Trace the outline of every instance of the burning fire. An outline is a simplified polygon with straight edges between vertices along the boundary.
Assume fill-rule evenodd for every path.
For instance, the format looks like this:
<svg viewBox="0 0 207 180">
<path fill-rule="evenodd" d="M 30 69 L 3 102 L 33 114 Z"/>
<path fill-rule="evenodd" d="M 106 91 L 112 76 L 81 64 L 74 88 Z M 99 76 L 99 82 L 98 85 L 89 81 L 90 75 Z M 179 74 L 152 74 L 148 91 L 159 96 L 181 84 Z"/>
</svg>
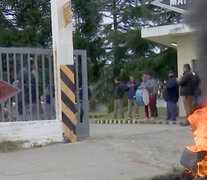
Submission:
<svg viewBox="0 0 207 180">
<path fill-rule="evenodd" d="M 201 109 L 196 110 L 192 115 L 188 117 L 188 120 L 191 126 L 191 131 L 192 131 L 194 136 L 194 140 L 195 144 L 193 146 L 189 146 L 186 148 L 192 152 L 196 152 L 196 153 L 200 152 L 204 152 L 206 153 L 206 157 L 202 160 L 197 163 L 198 168 L 197 169 L 195 173 L 196 176 L 200 178 L 202 178 L 207 177 L 207 106 L 206 106 Z"/>
<path fill-rule="evenodd" d="M 197 176 L 199 177 L 203 177 L 201 178 L 207 177 L 207 157 L 205 157 L 204 160 L 203 160 L 199 162 L 198 161 L 198 165 Z"/>
</svg>

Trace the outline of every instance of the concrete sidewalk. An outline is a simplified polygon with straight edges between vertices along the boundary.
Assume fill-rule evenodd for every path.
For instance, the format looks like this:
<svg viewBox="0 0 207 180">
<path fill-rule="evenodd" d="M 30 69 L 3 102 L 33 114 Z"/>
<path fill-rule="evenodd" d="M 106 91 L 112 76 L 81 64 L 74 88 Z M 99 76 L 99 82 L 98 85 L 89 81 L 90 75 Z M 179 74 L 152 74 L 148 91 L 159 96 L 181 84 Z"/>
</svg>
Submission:
<svg viewBox="0 0 207 180">
<path fill-rule="evenodd" d="M 182 152 L 185 146 L 194 142 L 189 132 L 189 127 L 158 125 L 92 125 L 91 127 L 91 137 L 81 142 L 74 144 L 64 144 L 52 145 L 47 147 L 21 151 L 12 153 L 0 154 L 0 180 L 130 180 L 153 176 L 164 173 L 175 167 L 179 167 L 179 160 Z"/>
</svg>

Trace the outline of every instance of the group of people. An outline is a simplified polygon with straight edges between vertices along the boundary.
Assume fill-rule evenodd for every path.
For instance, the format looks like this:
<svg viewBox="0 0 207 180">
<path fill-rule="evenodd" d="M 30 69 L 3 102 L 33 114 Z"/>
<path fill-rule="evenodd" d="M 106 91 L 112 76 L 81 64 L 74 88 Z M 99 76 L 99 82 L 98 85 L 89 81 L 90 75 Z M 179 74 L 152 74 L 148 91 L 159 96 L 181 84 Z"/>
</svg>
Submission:
<svg viewBox="0 0 207 180">
<path fill-rule="evenodd" d="M 180 88 L 180 96 L 182 97 L 183 103 L 186 113 L 186 117 L 190 115 L 193 109 L 193 107 L 202 105 L 201 104 L 201 100 L 200 99 L 201 95 L 201 91 L 199 88 L 200 80 L 197 74 L 192 71 L 190 65 L 186 63 L 183 67 L 183 74 L 184 75 L 179 78 L 175 78 L 175 73 L 173 71 L 169 71 L 168 78 L 168 80 L 164 87 L 165 91 L 165 99 L 167 103 L 167 116 L 166 120 L 169 120 L 176 121 L 176 116 L 177 118 L 178 112 L 177 104 L 179 97 L 179 86 Z"/>
<path fill-rule="evenodd" d="M 114 119 L 117 119 L 118 115 L 118 111 L 120 111 L 121 119 L 124 119 L 124 101 L 123 99 L 125 91 L 127 93 L 128 103 L 128 119 L 131 120 L 132 118 L 132 109 L 134 104 L 135 112 L 135 118 L 137 119 L 139 118 L 138 107 L 135 97 L 136 95 L 136 91 L 138 87 L 147 89 L 149 93 L 149 105 L 145 105 L 145 116 L 146 116 L 145 120 L 149 120 L 149 119 L 153 120 L 155 116 L 156 106 L 156 105 L 157 83 L 151 74 L 143 74 L 142 78 L 142 82 L 140 83 L 131 75 L 128 82 L 121 81 L 119 77 L 114 78 L 115 88 L 115 93 L 114 112 Z M 149 113 L 149 108 L 150 110 L 150 116 Z"/>
<path fill-rule="evenodd" d="M 168 75 L 168 79 L 164 85 L 164 96 L 167 103 L 167 115 L 166 120 L 172 121 L 176 121 L 178 114 L 178 109 L 177 104 L 179 97 L 179 93 L 182 97 L 184 106 L 186 113 L 186 117 L 192 112 L 193 106 L 193 99 L 195 103 L 197 105 L 201 104 L 198 99 L 201 94 L 199 87 L 200 80 L 197 74 L 192 71 L 189 64 L 185 64 L 183 67 L 183 76 L 177 79 L 173 70 L 169 71 Z M 120 111 L 120 118 L 124 120 L 124 94 L 127 93 L 128 103 L 128 119 L 131 120 L 132 118 L 132 110 L 133 104 L 135 109 L 135 118 L 137 119 L 139 118 L 138 107 L 136 100 L 136 94 L 137 88 L 143 88 L 147 90 L 149 94 L 149 104 L 145 106 L 145 120 L 154 120 L 157 110 L 156 106 L 157 92 L 157 81 L 153 78 L 151 74 L 143 74 L 142 78 L 142 82 L 140 83 L 131 75 L 128 82 L 121 81 L 119 77 L 114 77 L 115 89 L 114 115 L 114 119 L 118 119 L 118 111 Z M 150 114 L 148 113 L 150 108 Z M 180 88 L 180 93 L 178 92 Z"/>
</svg>

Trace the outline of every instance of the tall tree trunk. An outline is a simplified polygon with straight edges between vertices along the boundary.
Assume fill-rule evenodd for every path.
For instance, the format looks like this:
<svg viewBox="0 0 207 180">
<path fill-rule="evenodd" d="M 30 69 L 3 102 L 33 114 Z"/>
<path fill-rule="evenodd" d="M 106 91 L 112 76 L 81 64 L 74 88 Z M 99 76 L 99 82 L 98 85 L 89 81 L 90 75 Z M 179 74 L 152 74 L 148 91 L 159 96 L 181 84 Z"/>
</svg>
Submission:
<svg viewBox="0 0 207 180">
<path fill-rule="evenodd" d="M 119 62 L 118 53 L 117 54 L 118 44 L 117 40 L 118 30 L 118 16 L 117 18 L 118 14 L 117 16 L 118 11 L 117 6 L 117 0 L 113 0 L 113 22 L 114 30 L 113 45 L 114 59 L 114 63 L 115 67 Z M 116 69 L 118 68 L 114 68 L 114 75 L 117 75 L 119 72 L 118 73 Z"/>
</svg>

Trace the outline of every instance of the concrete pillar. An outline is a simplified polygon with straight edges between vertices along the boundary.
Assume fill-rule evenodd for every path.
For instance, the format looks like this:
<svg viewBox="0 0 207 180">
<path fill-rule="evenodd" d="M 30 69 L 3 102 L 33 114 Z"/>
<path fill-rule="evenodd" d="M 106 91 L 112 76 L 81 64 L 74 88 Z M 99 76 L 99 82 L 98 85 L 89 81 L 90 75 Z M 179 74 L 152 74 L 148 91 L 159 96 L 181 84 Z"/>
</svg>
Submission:
<svg viewBox="0 0 207 180">
<path fill-rule="evenodd" d="M 71 5 L 71 0 L 51 0 L 52 20 L 52 29 L 53 43 L 53 47 L 55 82 L 56 107 L 57 118 L 63 122 L 63 131 L 68 140 L 72 142 L 76 142 L 76 120 L 74 104 L 75 104 L 75 88 L 73 65 L 74 65 L 73 52 L 72 24 L 71 22 L 66 23 L 64 15 L 63 10 L 65 6 Z M 67 9 L 67 13 L 71 14 L 69 9 Z"/>
</svg>

